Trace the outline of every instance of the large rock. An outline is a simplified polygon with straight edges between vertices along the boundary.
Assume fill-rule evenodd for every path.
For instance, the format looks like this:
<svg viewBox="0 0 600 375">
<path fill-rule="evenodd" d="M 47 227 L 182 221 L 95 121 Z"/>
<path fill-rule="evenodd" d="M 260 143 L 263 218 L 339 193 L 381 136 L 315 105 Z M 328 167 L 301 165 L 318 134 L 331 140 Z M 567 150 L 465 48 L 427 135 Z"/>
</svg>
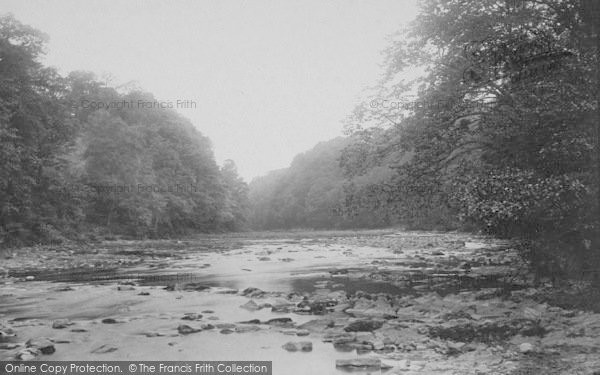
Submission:
<svg viewBox="0 0 600 375">
<path fill-rule="evenodd" d="M 352 322 L 343 328 L 347 332 L 368 332 L 373 331 L 382 327 L 385 322 L 378 320 L 370 320 L 362 319 L 364 320 L 359 320 Z"/>
</svg>

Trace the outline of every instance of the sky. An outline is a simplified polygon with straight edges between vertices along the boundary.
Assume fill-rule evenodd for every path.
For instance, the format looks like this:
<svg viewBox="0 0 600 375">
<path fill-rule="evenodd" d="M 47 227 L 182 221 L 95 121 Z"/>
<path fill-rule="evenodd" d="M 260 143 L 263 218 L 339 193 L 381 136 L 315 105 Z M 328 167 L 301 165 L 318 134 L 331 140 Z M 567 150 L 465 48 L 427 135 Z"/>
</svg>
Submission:
<svg viewBox="0 0 600 375">
<path fill-rule="evenodd" d="M 48 34 L 50 38 L 44 62 L 65 75 L 74 70 L 92 71 L 114 86 L 132 81 L 161 101 L 170 102 L 176 107 L 178 100 L 195 102 L 195 108 L 177 108 L 179 112 L 191 120 L 200 131 L 211 139 L 218 164 L 227 159 L 234 160 L 242 177 L 248 181 L 271 170 L 287 167 L 296 154 L 306 151 L 319 142 L 342 135 L 343 121 L 363 97 L 366 88 L 375 84 L 383 72 L 381 52 L 389 45 L 389 37 L 400 30 L 417 14 L 416 0 L 258 0 L 248 1 L 216 0 L 121 0 L 86 1 L 76 0 L 0 0 L 0 14 L 13 13 L 17 19 Z"/>
</svg>

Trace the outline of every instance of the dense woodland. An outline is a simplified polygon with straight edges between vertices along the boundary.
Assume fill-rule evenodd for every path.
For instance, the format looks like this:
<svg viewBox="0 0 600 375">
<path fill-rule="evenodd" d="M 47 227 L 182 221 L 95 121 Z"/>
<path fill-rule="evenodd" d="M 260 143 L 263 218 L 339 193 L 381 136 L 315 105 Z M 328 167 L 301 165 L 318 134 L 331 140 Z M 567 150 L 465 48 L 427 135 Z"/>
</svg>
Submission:
<svg viewBox="0 0 600 375">
<path fill-rule="evenodd" d="M 578 0 L 468 1 L 425 0 L 417 20 L 386 51 L 386 71 L 371 100 L 357 107 L 347 122 L 348 138 L 323 143 L 297 158 L 287 170 L 278 171 L 251 183 L 252 221 L 260 228 L 375 226 L 397 224 L 420 229 L 466 229 L 523 240 L 524 250 L 541 272 L 582 272 L 600 268 L 599 208 L 598 91 L 599 2 Z M 424 78 L 401 80 L 399 75 L 414 68 L 425 68 Z"/>
<path fill-rule="evenodd" d="M 249 187 L 238 176 L 233 161 L 217 167 L 209 140 L 172 109 L 117 107 L 95 109 L 80 105 L 85 102 L 154 102 L 153 95 L 136 90 L 119 90 L 103 85 L 91 73 L 75 72 L 65 78 L 39 63 L 46 37 L 9 16 L 0 17 L 0 239 L 4 245 L 76 238 L 84 233 L 102 236 L 117 234 L 140 238 L 179 235 L 189 232 L 258 229 L 386 227 L 392 225 L 421 229 L 464 229 L 520 239 L 527 254 L 541 270 L 579 271 L 600 267 L 599 240 L 599 143 L 598 90 L 599 2 L 583 0 L 423 0 L 421 12 L 408 30 L 402 30 L 385 52 L 386 69 L 371 98 L 356 108 L 346 122 L 346 136 L 327 141 L 296 157 L 290 167 L 253 180 Z M 404 73 L 423 68 L 426 74 L 412 80 L 400 79 Z M 138 185 L 160 187 L 141 192 Z M 135 191 L 119 191 L 122 186 L 131 186 Z"/>
<path fill-rule="evenodd" d="M 47 37 L 40 32 L 22 24 L 11 15 L 0 17 L 0 243 L 7 246 L 44 242 L 61 242 L 66 239 L 108 238 L 117 235 L 134 238 L 162 237 L 200 231 L 238 230 L 243 224 L 247 207 L 247 184 L 238 177 L 235 165 L 230 160 L 220 167 L 215 162 L 210 142 L 187 120 L 168 108 L 162 108 L 151 94 L 138 91 L 121 92 L 100 82 L 91 73 L 74 72 L 65 77 L 39 63 Z"/>
</svg>

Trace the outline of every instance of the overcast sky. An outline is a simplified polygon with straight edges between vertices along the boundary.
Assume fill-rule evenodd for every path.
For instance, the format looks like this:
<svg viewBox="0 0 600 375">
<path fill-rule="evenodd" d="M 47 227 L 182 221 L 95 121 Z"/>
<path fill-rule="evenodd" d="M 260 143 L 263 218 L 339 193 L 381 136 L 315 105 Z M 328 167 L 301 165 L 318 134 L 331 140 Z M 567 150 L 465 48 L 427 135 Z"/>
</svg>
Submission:
<svg viewBox="0 0 600 375">
<path fill-rule="evenodd" d="M 194 100 L 198 108 L 179 111 L 193 122 L 200 131 L 211 139 L 217 160 L 234 159 L 243 178 L 248 181 L 271 170 L 288 166 L 294 156 L 321 141 L 341 135 L 343 120 L 361 97 L 364 88 L 375 83 L 381 74 L 382 52 L 388 44 L 388 38 L 416 15 L 414 0 L 306 0 L 200 1 L 196 0 L 162 1 L 0 0 L 0 13 L 12 12 L 20 21 L 46 32 L 50 38 L 45 62 L 65 74 L 74 70 L 88 70 L 100 75 L 111 73 L 114 85 L 134 80 L 161 101 Z"/>
</svg>

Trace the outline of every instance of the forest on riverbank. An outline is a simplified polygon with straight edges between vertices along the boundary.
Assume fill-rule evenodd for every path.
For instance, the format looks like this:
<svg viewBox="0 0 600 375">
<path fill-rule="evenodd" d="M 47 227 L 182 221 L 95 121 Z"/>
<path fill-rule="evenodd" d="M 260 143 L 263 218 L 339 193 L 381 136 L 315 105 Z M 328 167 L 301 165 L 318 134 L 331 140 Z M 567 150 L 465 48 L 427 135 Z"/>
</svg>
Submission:
<svg viewBox="0 0 600 375">
<path fill-rule="evenodd" d="M 506 1 L 429 1 L 423 1 L 420 15 L 386 51 L 386 71 L 369 100 L 357 107 L 347 122 L 348 138 L 331 140 L 297 157 L 289 169 L 277 171 L 250 184 L 251 219 L 257 228 L 338 228 L 398 225 L 416 229 L 466 229 L 522 240 L 526 253 L 545 273 L 586 272 L 600 267 L 599 221 L 598 78 L 599 8 L 597 2 L 580 0 Z M 423 68 L 425 75 L 412 81 L 399 79 L 400 74 Z"/>
<path fill-rule="evenodd" d="M 135 90 L 112 88 L 89 72 L 72 72 L 66 78 L 39 62 L 48 37 L 8 15 L 0 19 L 0 245 L 15 246 L 37 243 L 60 243 L 66 240 L 104 239 L 117 235 L 134 238 L 165 237 L 197 232 L 235 230 L 241 227 L 245 219 L 247 184 L 238 176 L 234 162 L 228 161 L 219 167 L 215 161 L 210 140 L 199 132 L 192 123 L 149 93 Z"/>
</svg>

